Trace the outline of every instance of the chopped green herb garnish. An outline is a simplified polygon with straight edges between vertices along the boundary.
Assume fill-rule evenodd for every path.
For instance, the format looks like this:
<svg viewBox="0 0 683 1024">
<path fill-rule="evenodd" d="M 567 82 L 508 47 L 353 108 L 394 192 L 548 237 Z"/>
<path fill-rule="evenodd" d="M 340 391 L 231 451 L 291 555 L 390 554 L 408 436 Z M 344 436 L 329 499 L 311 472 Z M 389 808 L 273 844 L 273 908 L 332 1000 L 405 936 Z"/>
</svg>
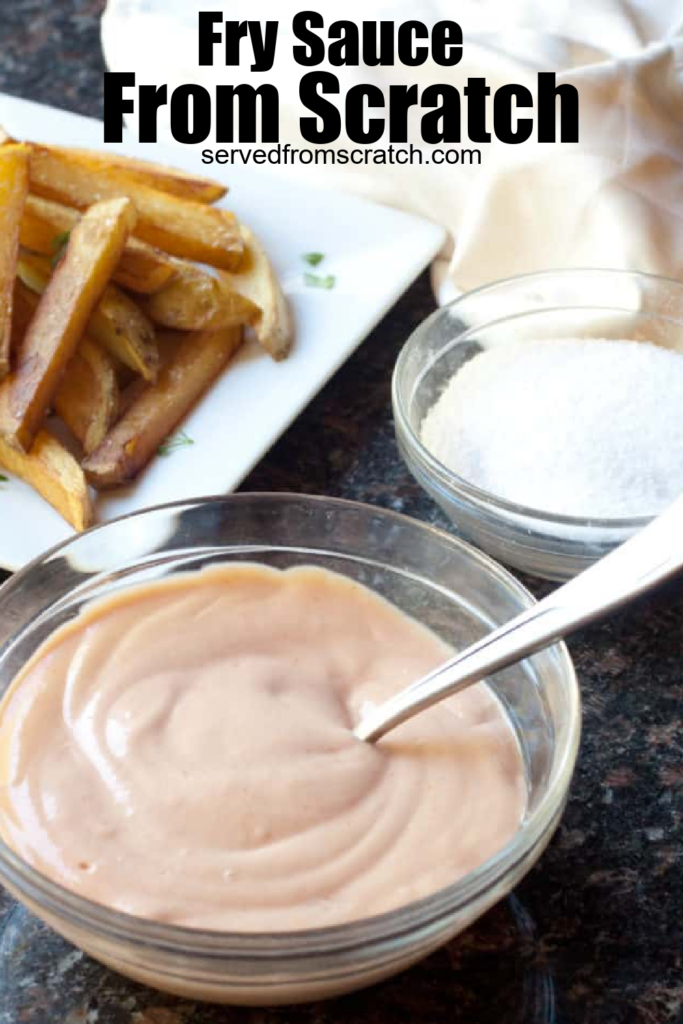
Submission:
<svg viewBox="0 0 683 1024">
<path fill-rule="evenodd" d="M 160 456 L 167 457 L 177 450 L 194 445 L 195 441 L 184 432 L 181 432 L 171 437 L 158 448 L 158 453 Z"/>
<path fill-rule="evenodd" d="M 9 478 L 3 474 L 0 474 L 0 483 L 4 483 L 9 482 Z"/>
<path fill-rule="evenodd" d="M 325 257 L 323 253 L 315 252 L 309 252 L 311 253 L 304 254 L 302 258 L 309 265 L 313 267 L 317 266 L 323 261 Z"/>
<path fill-rule="evenodd" d="M 52 247 L 54 251 L 51 261 L 52 268 L 54 268 L 63 256 L 70 239 L 70 231 L 66 231 L 55 236 L 52 241 Z"/>
<path fill-rule="evenodd" d="M 321 276 L 309 273 L 305 273 L 304 278 L 305 284 L 310 287 L 314 287 L 328 290 L 333 289 L 336 283 L 336 279 L 333 275 Z"/>
</svg>

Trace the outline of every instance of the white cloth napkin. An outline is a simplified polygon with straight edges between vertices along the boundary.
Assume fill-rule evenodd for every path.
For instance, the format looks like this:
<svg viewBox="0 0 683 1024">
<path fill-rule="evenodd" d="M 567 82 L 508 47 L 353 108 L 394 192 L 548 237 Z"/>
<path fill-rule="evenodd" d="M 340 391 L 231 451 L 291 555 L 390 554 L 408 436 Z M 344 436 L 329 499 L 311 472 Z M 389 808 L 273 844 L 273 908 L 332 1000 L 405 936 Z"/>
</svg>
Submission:
<svg viewBox="0 0 683 1024">
<path fill-rule="evenodd" d="M 345 189 L 425 216 L 448 227 L 451 243 L 434 268 L 435 287 L 441 300 L 491 280 L 530 270 L 577 266 L 627 268 L 683 278 L 683 2 L 676 0 L 463 0 L 455 6 L 450 0 L 345 0 L 344 4 L 291 0 L 110 0 L 101 25 L 105 59 L 112 70 L 138 72 L 138 83 L 226 82 L 249 81 L 248 68 L 200 68 L 196 62 L 197 10 L 221 9 L 227 18 L 276 19 L 281 23 L 277 59 L 272 71 L 258 78 L 278 85 L 281 100 L 280 141 L 303 146 L 298 124 L 303 111 L 297 93 L 303 69 L 293 61 L 291 20 L 302 9 L 319 9 L 327 26 L 335 19 L 458 20 L 464 31 L 463 61 L 453 70 L 429 63 L 417 68 L 333 68 L 344 92 L 355 82 L 374 82 L 387 93 L 390 84 L 447 82 L 463 88 L 469 75 L 485 75 L 492 90 L 508 82 L 526 84 L 535 95 L 537 71 L 558 71 L 558 82 L 571 82 L 580 90 L 580 142 L 576 144 L 539 144 L 533 141 L 514 147 L 495 142 L 482 145 L 482 166 L 313 167 L 276 167 L 272 173 L 294 175 L 317 185 Z M 421 147 L 418 115 L 411 126 L 409 142 Z M 335 146 L 350 147 L 354 144 L 342 136 Z M 164 141 L 171 139 L 165 120 Z"/>
</svg>

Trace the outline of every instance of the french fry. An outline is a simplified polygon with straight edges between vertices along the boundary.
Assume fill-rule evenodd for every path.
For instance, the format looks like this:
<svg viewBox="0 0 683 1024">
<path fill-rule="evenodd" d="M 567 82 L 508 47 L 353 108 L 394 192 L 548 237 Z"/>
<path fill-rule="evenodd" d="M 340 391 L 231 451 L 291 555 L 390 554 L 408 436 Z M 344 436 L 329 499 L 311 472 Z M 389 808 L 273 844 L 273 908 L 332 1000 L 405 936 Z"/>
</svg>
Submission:
<svg viewBox="0 0 683 1024">
<path fill-rule="evenodd" d="M 21 226 L 21 244 L 36 253 L 53 257 L 59 246 L 60 237 L 68 235 L 80 218 L 80 213 L 73 208 L 30 194 L 26 201 Z M 142 294 L 152 294 L 166 285 L 174 275 L 175 271 L 170 257 L 136 238 L 128 238 L 118 265 L 112 279 L 124 287 Z"/>
<path fill-rule="evenodd" d="M 25 451 L 29 450 L 60 384 L 65 368 L 75 351 L 92 313 L 120 257 L 128 234 L 135 224 L 135 210 L 130 200 L 122 198 L 96 204 L 87 211 L 72 232 L 64 255 L 55 269 L 16 355 L 16 366 L 0 388 L 0 431 L 7 440 Z"/>
<path fill-rule="evenodd" d="M 119 411 L 119 390 L 115 363 L 112 357 L 96 343 L 84 336 L 81 340 L 77 351 L 68 364 L 64 377 L 54 399 L 54 408 L 61 418 L 81 444 L 86 455 L 100 443 L 115 420 Z M 15 347 L 20 344 L 39 303 L 39 296 L 19 279 L 15 282 L 13 325 Z"/>
<path fill-rule="evenodd" d="M 89 161 L 95 173 L 104 166 L 114 166 L 122 169 L 141 183 L 176 196 L 208 204 L 214 203 L 227 194 L 228 188 L 220 183 L 203 176 L 198 176 L 185 170 L 118 153 L 74 147 L 59 147 L 68 152 L 73 153 Z M 0 146 L 17 141 L 0 124 Z"/>
<path fill-rule="evenodd" d="M 240 345 L 242 338 L 242 327 L 233 327 L 218 331 L 199 332 L 185 338 L 160 373 L 156 383 L 147 387 L 133 402 L 99 447 L 84 460 L 83 467 L 90 482 L 100 490 L 116 486 L 134 478 L 156 453 L 160 445 L 186 415 L 190 409 L 222 371 Z"/>
<path fill-rule="evenodd" d="M 113 285 L 108 285 L 105 290 L 89 321 L 88 330 L 92 337 L 119 359 L 142 376 L 145 380 L 154 381 L 157 377 L 159 362 L 159 355 L 153 326 L 137 304 Z"/>
<path fill-rule="evenodd" d="M 130 408 L 149 387 L 150 385 L 141 378 L 138 377 L 119 390 L 119 399 L 118 418 L 122 420 Z"/>
<path fill-rule="evenodd" d="M 14 282 L 12 313 L 11 353 L 18 351 L 38 304 L 38 296 L 18 277 Z"/>
<path fill-rule="evenodd" d="M 77 351 L 68 364 L 66 372 L 54 400 L 55 411 L 81 444 L 85 454 L 92 452 L 102 441 L 118 416 L 119 392 L 115 368 L 112 358 L 102 347 L 86 338 L 81 341 Z"/>
<path fill-rule="evenodd" d="M 12 338 L 12 315 L 13 293 L 19 247 L 19 230 L 28 189 L 28 147 L 9 144 L 0 148 L 0 380 L 10 371 L 10 357 Z"/>
<path fill-rule="evenodd" d="M 60 236 L 69 234 L 81 217 L 77 210 L 30 194 L 26 201 L 21 225 L 20 238 L 22 246 L 34 252 L 53 257 L 59 247 L 58 241 Z"/>
<path fill-rule="evenodd" d="M 46 289 L 52 275 L 52 269 L 49 262 L 46 258 L 22 251 L 17 264 L 17 274 L 20 282 L 35 295 L 40 296 Z"/>
<path fill-rule="evenodd" d="M 88 322 L 87 330 L 90 335 L 114 356 L 146 380 L 155 380 L 158 369 L 159 358 L 153 326 L 136 303 L 113 285 L 107 285 Z M 33 291 L 41 295 L 48 286 L 51 274 L 50 263 L 43 257 L 22 253 L 18 265 L 19 278 Z"/>
<path fill-rule="evenodd" d="M 138 215 L 136 236 L 169 254 L 206 263 L 227 270 L 237 269 L 242 256 L 243 244 L 236 218 L 226 211 L 168 194 L 141 184 L 123 168 L 111 166 L 102 168 L 94 175 L 90 161 L 66 150 L 32 144 L 29 162 L 30 190 L 43 197 L 83 209 L 98 201 L 115 197 L 126 196 L 134 202 Z"/>
<path fill-rule="evenodd" d="M 90 526 L 93 520 L 93 509 L 89 491 L 83 471 L 71 454 L 47 430 L 40 430 L 29 453 L 20 452 L 0 437 L 0 467 L 27 483 L 55 508 L 76 530 L 81 531 Z"/>
<path fill-rule="evenodd" d="M 263 247 L 247 226 L 240 225 L 245 249 L 239 272 L 221 275 L 232 288 L 259 308 L 259 313 L 253 322 L 254 331 L 262 347 L 276 360 L 284 359 L 291 349 L 293 341 L 293 325 L 289 308 L 276 274 Z"/>
<path fill-rule="evenodd" d="M 96 176 L 105 168 L 117 168 L 125 171 L 128 176 L 143 185 L 183 198 L 206 204 L 214 203 L 225 195 L 229 189 L 219 183 L 203 176 L 198 176 L 184 170 L 113 152 L 109 152 L 70 147 L 60 147 L 62 151 L 74 154 L 88 164 Z"/>
<path fill-rule="evenodd" d="M 164 287 L 173 278 L 175 271 L 170 258 L 160 250 L 132 236 L 127 241 L 124 251 L 112 279 L 120 285 L 134 292 L 146 295 L 153 294 Z"/>
<path fill-rule="evenodd" d="M 122 418 L 131 406 L 145 391 L 149 387 L 149 383 L 139 376 L 130 377 L 127 373 L 124 377 L 119 371 L 118 376 L 119 391 L 118 418 Z M 161 368 L 171 360 L 182 342 L 188 339 L 187 332 L 158 329 L 155 332 Z"/>
<path fill-rule="evenodd" d="M 175 260 L 176 274 L 172 282 L 161 291 L 147 299 L 144 308 L 151 320 L 164 327 L 179 330 L 216 330 L 226 327 L 240 325 L 254 320 L 260 313 L 259 308 L 249 299 L 241 295 L 221 271 L 212 272 L 183 261 Z"/>
</svg>

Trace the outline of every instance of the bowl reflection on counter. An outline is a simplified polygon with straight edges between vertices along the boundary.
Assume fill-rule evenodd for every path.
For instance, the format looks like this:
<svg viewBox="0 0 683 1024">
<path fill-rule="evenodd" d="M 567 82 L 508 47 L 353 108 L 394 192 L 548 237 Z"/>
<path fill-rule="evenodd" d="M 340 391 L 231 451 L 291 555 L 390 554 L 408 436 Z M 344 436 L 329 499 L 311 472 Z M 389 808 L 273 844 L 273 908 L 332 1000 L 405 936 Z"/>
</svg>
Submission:
<svg viewBox="0 0 683 1024">
<path fill-rule="evenodd" d="M 470 291 L 433 314 L 415 330 L 400 353 L 394 372 L 392 392 L 396 433 L 401 454 L 416 480 L 441 506 L 463 536 L 507 565 L 553 580 L 566 580 L 594 563 L 649 522 L 650 516 L 619 519 L 593 519 L 552 514 L 506 500 L 458 476 L 432 455 L 419 439 L 423 420 L 449 382 L 468 361 L 482 351 L 525 340 L 548 341 L 565 338 L 641 340 L 683 353 L 683 282 L 628 271 L 579 269 L 533 273 L 507 279 Z M 492 429 L 506 429 L 491 409 Z"/>
<path fill-rule="evenodd" d="M 404 969 L 456 935 L 515 886 L 542 853 L 560 819 L 575 762 L 580 730 L 580 707 L 577 681 L 565 646 L 560 644 L 493 678 L 490 684 L 510 715 L 523 752 L 529 793 L 527 813 L 518 832 L 504 849 L 464 879 L 424 899 L 382 915 L 330 928 L 273 934 L 210 932 L 158 923 L 117 912 L 83 898 L 46 879 L 0 841 L 0 881 L 37 915 L 90 955 L 137 981 L 190 998 L 247 1005 L 275 1005 L 325 998 L 369 985 Z M 530 605 L 533 599 L 506 571 L 462 541 L 409 518 L 358 503 L 297 495 L 244 494 L 159 507 L 98 528 L 72 540 L 37 559 L 0 588 L 0 685 L 3 691 L 44 638 L 59 625 L 74 617 L 86 603 L 134 584 L 229 562 L 250 561 L 281 568 L 303 564 L 324 567 L 367 585 L 460 649 Z M 118 534 L 137 537 L 134 556 L 110 540 Z"/>
</svg>

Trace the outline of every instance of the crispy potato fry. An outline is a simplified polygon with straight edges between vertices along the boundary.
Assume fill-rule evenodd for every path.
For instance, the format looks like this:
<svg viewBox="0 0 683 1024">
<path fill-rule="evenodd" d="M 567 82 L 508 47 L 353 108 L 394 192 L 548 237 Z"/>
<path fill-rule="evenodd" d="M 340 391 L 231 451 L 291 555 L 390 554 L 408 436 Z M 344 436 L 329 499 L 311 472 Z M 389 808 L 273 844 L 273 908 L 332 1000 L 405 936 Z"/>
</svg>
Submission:
<svg viewBox="0 0 683 1024">
<path fill-rule="evenodd" d="M 220 374 L 240 345 L 243 331 L 240 326 L 217 331 L 198 332 L 184 339 L 161 371 L 158 380 L 137 397 L 103 442 L 82 464 L 90 483 L 100 489 L 112 487 L 133 479 L 155 454 L 163 441 L 171 433 L 209 386 Z"/>
<path fill-rule="evenodd" d="M 100 444 L 115 421 L 118 414 L 119 402 L 119 393 L 115 367 L 111 356 L 100 346 L 86 338 L 82 340 L 76 353 L 70 361 L 63 379 L 54 399 L 54 409 L 72 433 L 80 442 L 85 454 L 89 454 Z"/>
<path fill-rule="evenodd" d="M 128 239 L 120 261 L 112 278 L 121 286 L 140 294 L 154 294 L 172 280 L 175 272 L 171 259 L 160 250 L 137 238 L 133 237 Z"/>
<path fill-rule="evenodd" d="M 159 362 L 159 355 L 153 326 L 137 304 L 113 285 L 109 285 L 105 290 L 89 321 L 88 330 L 92 337 L 123 362 L 142 376 L 145 380 L 154 381 L 157 377 Z"/>
<path fill-rule="evenodd" d="M 28 189 L 28 147 L 9 144 L 0 148 L 0 380 L 10 371 L 10 355 L 12 339 L 12 309 L 14 284 L 19 247 L 19 230 Z"/>
<path fill-rule="evenodd" d="M 77 210 L 30 194 L 26 201 L 21 226 L 20 243 L 31 251 L 53 257 L 59 246 L 58 241 L 60 236 L 70 233 L 81 217 Z"/>
<path fill-rule="evenodd" d="M 224 273 L 218 271 L 212 272 L 187 262 L 175 260 L 176 276 L 169 285 L 146 301 L 144 308 L 150 318 L 159 325 L 178 330 L 216 330 L 253 321 L 260 313 L 259 308 L 235 289 Z"/>
<path fill-rule="evenodd" d="M 131 200 L 121 198 L 96 204 L 87 211 L 72 232 L 65 252 L 47 286 L 17 353 L 16 365 L 0 389 L 0 428 L 5 439 L 26 451 L 30 448 L 59 386 L 65 369 L 75 351 L 95 306 L 98 302 L 119 259 L 129 232 L 135 224 L 135 211 Z"/>
<path fill-rule="evenodd" d="M 274 359 L 279 360 L 285 358 L 291 349 L 293 341 L 293 325 L 290 311 L 278 279 L 263 246 L 246 226 L 240 225 L 245 248 L 243 260 L 238 273 L 225 273 L 221 276 L 241 295 L 255 304 L 261 312 L 252 323 L 259 342 Z"/>
<path fill-rule="evenodd" d="M 118 418 L 122 418 L 127 412 L 130 407 L 144 392 L 150 384 L 138 375 L 131 377 L 128 373 L 124 376 L 120 371 L 124 368 L 119 364 L 118 382 L 119 386 L 119 401 Z M 159 354 L 160 368 L 164 367 L 173 357 L 182 342 L 188 339 L 187 332 L 157 329 L 155 333 Z"/>
<path fill-rule="evenodd" d="M 124 170 L 139 183 L 176 196 L 210 205 L 225 196 L 229 191 L 228 187 L 212 179 L 178 168 L 119 153 L 75 147 L 55 147 L 88 161 L 95 174 L 104 167 L 114 167 Z M 17 142 L 0 124 L 0 145 Z"/>
<path fill-rule="evenodd" d="M 198 176 L 183 170 L 115 152 L 109 152 L 70 147 L 59 147 L 65 152 L 73 153 L 88 163 L 96 175 L 103 169 L 111 167 L 124 170 L 127 175 L 143 185 L 183 198 L 206 204 L 215 202 L 227 194 L 228 188 L 219 183 L 203 176 Z"/>
<path fill-rule="evenodd" d="M 139 376 L 119 390 L 119 399 L 118 418 L 123 419 L 130 408 L 149 387 L 150 385 L 141 378 Z"/>
<path fill-rule="evenodd" d="M 52 269 L 49 261 L 45 258 L 22 251 L 17 264 L 17 274 L 20 282 L 33 293 L 38 296 L 42 295 L 46 288 L 52 275 Z"/>
<path fill-rule="evenodd" d="M 89 491 L 83 471 L 71 454 L 47 430 L 40 430 L 29 453 L 21 452 L 0 438 L 0 467 L 26 482 L 46 500 L 78 531 L 86 529 L 93 522 L 93 509 Z"/>
<path fill-rule="evenodd" d="M 53 257 L 59 246 L 60 237 L 69 233 L 80 219 L 80 213 L 75 209 L 37 196 L 29 195 L 26 201 L 21 226 L 21 244 L 36 253 Z M 135 238 L 128 238 L 118 265 L 112 279 L 124 287 L 142 294 L 152 294 L 167 284 L 175 273 L 171 257 Z"/>
<path fill-rule="evenodd" d="M 39 300 L 37 294 L 26 285 L 21 279 L 17 278 L 14 283 L 12 317 L 11 352 L 17 352 L 22 342 L 31 320 L 36 310 Z"/>
<path fill-rule="evenodd" d="M 76 353 L 68 364 L 64 377 L 54 399 L 54 408 L 75 437 L 79 440 L 86 454 L 93 450 L 103 439 L 119 413 L 119 390 L 115 360 L 100 346 L 84 335 Z M 13 326 L 16 338 L 16 345 L 20 344 L 39 303 L 39 296 L 19 279 L 15 282 Z"/>
<path fill-rule="evenodd" d="M 33 144 L 30 149 L 29 170 L 31 190 L 41 196 L 82 209 L 97 201 L 125 195 L 134 202 L 138 215 L 136 236 L 169 254 L 210 264 L 223 269 L 232 270 L 238 268 L 243 252 L 243 244 L 236 218 L 226 211 L 168 194 L 141 184 L 122 167 L 101 167 L 95 175 L 90 161 L 67 150 Z"/>
<path fill-rule="evenodd" d="M 113 285 L 107 285 L 89 320 L 87 329 L 89 334 L 115 357 L 146 380 L 155 380 L 158 370 L 159 357 L 153 326 L 136 303 Z M 48 260 L 43 257 L 22 253 L 18 265 L 19 278 L 33 291 L 41 295 L 45 290 L 51 277 L 51 268 Z"/>
</svg>

